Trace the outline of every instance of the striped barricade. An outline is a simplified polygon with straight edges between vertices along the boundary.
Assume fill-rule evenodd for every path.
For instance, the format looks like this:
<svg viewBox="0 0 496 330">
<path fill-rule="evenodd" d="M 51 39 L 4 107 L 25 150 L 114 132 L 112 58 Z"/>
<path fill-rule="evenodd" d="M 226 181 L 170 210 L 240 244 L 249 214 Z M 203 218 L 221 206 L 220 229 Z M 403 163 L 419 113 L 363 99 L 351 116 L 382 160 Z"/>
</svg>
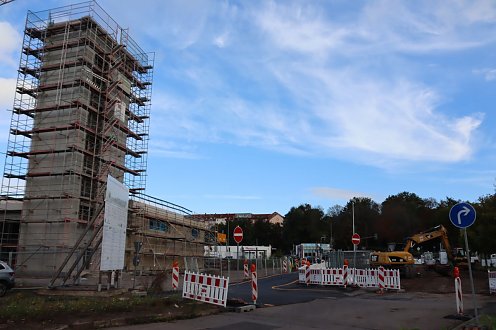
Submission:
<svg viewBox="0 0 496 330">
<path fill-rule="evenodd" d="M 253 264 L 251 266 L 251 271 L 252 279 L 251 283 L 252 289 L 252 298 L 253 304 L 256 304 L 256 302 L 258 298 L 258 290 L 257 273 L 256 266 L 257 265 Z"/>
<path fill-rule="evenodd" d="M 205 274 L 201 274 L 185 271 L 183 285 L 183 290 L 182 297 L 184 298 L 196 300 L 226 307 L 228 291 L 229 278 L 227 278 Z"/>
<path fill-rule="evenodd" d="M 399 290 L 401 288 L 400 283 L 400 274 L 399 270 L 384 269 L 384 288 L 389 289 L 395 290 Z"/>
<path fill-rule="evenodd" d="M 367 269 L 367 273 L 366 286 L 368 288 L 375 288 L 379 287 L 378 280 L 378 269 Z"/>
<path fill-rule="evenodd" d="M 369 274 L 369 270 L 367 269 L 360 269 L 352 268 L 351 271 L 353 275 L 353 283 L 359 287 L 364 287 L 362 288 L 368 287 L 369 279 L 370 275 Z"/>
<path fill-rule="evenodd" d="M 246 259 L 243 263 L 244 278 L 247 279 L 249 278 L 248 265 L 248 263 Z"/>
<path fill-rule="evenodd" d="M 322 273 L 323 269 L 319 269 L 313 268 L 310 267 L 309 269 L 310 273 L 309 284 L 314 284 L 321 285 L 322 283 Z"/>
<path fill-rule="evenodd" d="M 459 315 L 463 315 L 464 308 L 463 305 L 463 299 L 462 286 L 460 277 L 455 277 L 455 295 L 457 314 Z"/>
<path fill-rule="evenodd" d="M 177 290 L 179 282 L 179 266 L 177 261 L 175 261 L 173 262 L 172 273 L 172 288 L 174 291 Z"/>
<path fill-rule="evenodd" d="M 399 270 L 382 269 L 381 277 L 379 269 L 355 269 L 347 267 L 339 268 L 329 268 L 323 269 L 309 267 L 309 284 L 329 286 L 343 286 L 347 279 L 349 285 L 353 279 L 355 285 L 364 288 L 380 288 L 381 285 L 383 289 L 399 290 L 401 288 L 400 283 L 400 275 Z M 306 267 L 301 267 L 298 269 L 299 275 L 299 283 L 306 284 Z M 496 274 L 494 279 L 496 282 Z"/>
<path fill-rule="evenodd" d="M 348 265 L 346 264 L 344 264 L 343 269 L 343 286 L 346 288 L 349 282 L 349 272 Z"/>
<path fill-rule="evenodd" d="M 322 273 L 322 285 L 329 285 L 342 286 L 343 284 L 343 269 L 341 268 L 331 268 L 329 269 L 324 269 Z"/>
<path fill-rule="evenodd" d="M 305 274 L 306 266 L 303 266 L 298 268 L 298 282 L 304 284 L 305 282 Z"/>
</svg>

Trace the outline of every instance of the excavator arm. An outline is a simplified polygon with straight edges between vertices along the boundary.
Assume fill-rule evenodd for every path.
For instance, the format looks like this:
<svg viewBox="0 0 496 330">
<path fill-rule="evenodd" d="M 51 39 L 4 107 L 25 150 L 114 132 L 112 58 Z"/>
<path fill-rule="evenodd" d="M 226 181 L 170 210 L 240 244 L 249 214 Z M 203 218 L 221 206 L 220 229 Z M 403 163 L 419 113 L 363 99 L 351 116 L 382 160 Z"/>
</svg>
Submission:
<svg viewBox="0 0 496 330">
<path fill-rule="evenodd" d="M 454 258 L 453 253 L 448 237 L 446 228 L 441 225 L 437 225 L 439 226 L 434 227 L 422 232 L 407 238 L 407 242 L 404 249 L 405 252 L 409 252 L 411 249 L 417 245 L 419 245 L 431 240 L 439 238 L 445 249 L 450 260 L 453 261 Z"/>
</svg>

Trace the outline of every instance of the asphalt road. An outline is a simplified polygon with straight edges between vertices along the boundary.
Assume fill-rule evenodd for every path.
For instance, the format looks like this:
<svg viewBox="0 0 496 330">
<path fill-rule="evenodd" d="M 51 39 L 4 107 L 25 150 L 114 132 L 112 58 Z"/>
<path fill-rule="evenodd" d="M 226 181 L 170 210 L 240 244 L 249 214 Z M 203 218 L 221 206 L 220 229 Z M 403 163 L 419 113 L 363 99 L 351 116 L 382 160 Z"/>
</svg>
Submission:
<svg viewBox="0 0 496 330">
<path fill-rule="evenodd" d="M 192 319 L 173 322 L 120 327 L 119 330 L 188 329 L 241 330 L 248 329 L 264 330 L 277 329 L 440 329 L 453 329 L 464 321 L 455 318 L 455 303 L 453 294 L 438 294 L 398 292 L 390 292 L 380 295 L 371 290 L 357 289 L 324 288 L 313 286 L 307 287 L 294 283 L 298 275 L 294 273 L 259 279 L 259 298 L 257 305 L 263 307 L 250 312 L 240 313 L 225 313 Z M 229 285 L 229 299 L 251 300 L 251 289 L 250 282 Z M 494 304 L 494 298 L 482 295 L 478 297 L 479 306 Z M 465 310 L 470 314 L 468 303 Z"/>
<path fill-rule="evenodd" d="M 314 286 L 306 287 L 297 283 L 298 277 L 298 272 L 272 276 L 258 280 L 259 294 L 256 302 L 257 306 L 272 305 L 282 305 L 302 303 L 308 302 L 320 298 L 334 298 L 345 297 L 350 291 L 333 287 L 322 287 L 318 288 Z M 248 303 L 253 303 L 251 296 L 251 282 L 247 281 L 230 285 L 229 286 L 228 299 L 238 299 Z"/>
</svg>

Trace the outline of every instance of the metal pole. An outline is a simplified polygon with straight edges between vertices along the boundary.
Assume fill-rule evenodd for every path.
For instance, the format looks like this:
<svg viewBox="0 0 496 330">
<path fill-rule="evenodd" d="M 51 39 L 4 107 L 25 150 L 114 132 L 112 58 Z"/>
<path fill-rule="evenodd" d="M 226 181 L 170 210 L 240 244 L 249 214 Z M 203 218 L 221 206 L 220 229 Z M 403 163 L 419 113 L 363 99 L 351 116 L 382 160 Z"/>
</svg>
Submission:
<svg viewBox="0 0 496 330">
<path fill-rule="evenodd" d="M 354 202 L 352 202 L 352 213 L 353 229 L 353 233 L 351 234 L 355 234 L 355 221 L 354 206 Z M 356 268 L 356 246 L 354 243 L 353 245 L 354 259 L 353 264 L 353 268 Z"/>
<path fill-rule="evenodd" d="M 330 250 L 332 250 L 333 246 L 333 239 L 332 224 L 332 219 L 328 220 L 330 221 Z"/>
<path fill-rule="evenodd" d="M 471 263 L 470 252 L 468 243 L 467 232 L 465 227 L 464 229 L 464 235 L 467 258 L 468 266 L 469 270 L 469 274 L 471 286 L 473 302 L 476 321 L 476 325 L 479 326 L 479 320 L 478 316 L 477 303 L 476 299 L 475 290 L 472 273 Z"/>
<path fill-rule="evenodd" d="M 264 261 L 265 269 L 265 273 L 266 277 L 268 276 L 267 263 L 267 256 L 265 256 Z"/>
</svg>

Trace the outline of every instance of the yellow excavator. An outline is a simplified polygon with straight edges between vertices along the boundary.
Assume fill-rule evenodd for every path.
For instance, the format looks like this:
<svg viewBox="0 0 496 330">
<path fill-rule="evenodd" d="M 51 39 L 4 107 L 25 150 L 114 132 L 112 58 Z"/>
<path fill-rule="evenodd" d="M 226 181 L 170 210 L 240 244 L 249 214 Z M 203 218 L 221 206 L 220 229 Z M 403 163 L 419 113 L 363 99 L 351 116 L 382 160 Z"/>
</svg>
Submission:
<svg viewBox="0 0 496 330">
<path fill-rule="evenodd" d="M 447 231 L 445 227 L 441 225 L 437 226 L 407 238 L 405 247 L 402 251 L 372 252 L 370 256 L 370 263 L 372 267 L 377 267 L 382 266 L 386 268 L 395 268 L 400 270 L 407 277 L 411 277 L 413 274 L 413 266 L 415 262 L 413 256 L 409 251 L 416 246 L 439 237 L 447 253 L 449 260 L 453 263 L 455 262 L 452 249 L 448 239 Z"/>
</svg>

